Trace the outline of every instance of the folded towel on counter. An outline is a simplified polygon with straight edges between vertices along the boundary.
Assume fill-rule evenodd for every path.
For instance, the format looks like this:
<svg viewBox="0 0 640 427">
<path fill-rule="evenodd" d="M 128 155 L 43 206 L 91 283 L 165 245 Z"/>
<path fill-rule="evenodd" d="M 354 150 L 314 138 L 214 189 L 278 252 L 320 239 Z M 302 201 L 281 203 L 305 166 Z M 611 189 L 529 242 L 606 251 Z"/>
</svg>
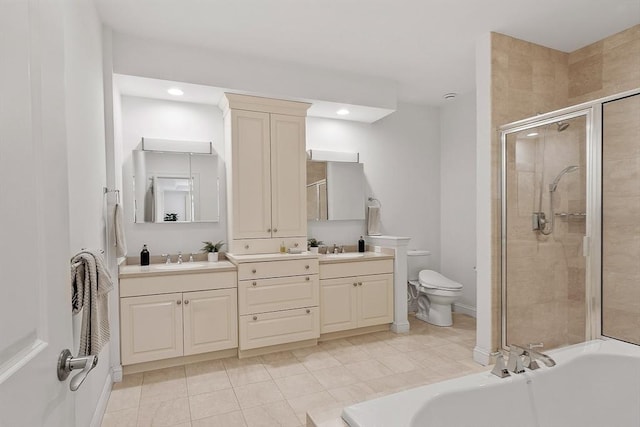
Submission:
<svg viewBox="0 0 640 427">
<path fill-rule="evenodd" d="M 83 250 L 74 256 L 71 261 L 72 311 L 75 315 L 82 311 L 79 356 L 98 355 L 101 348 L 110 340 L 110 330 L 108 318 L 108 294 L 113 288 L 113 282 L 105 263 L 102 254 L 98 251 Z"/>
<path fill-rule="evenodd" d="M 367 235 L 372 236 L 381 235 L 380 228 L 380 207 L 374 206 L 369 206 L 367 209 Z"/>
<path fill-rule="evenodd" d="M 114 207 L 114 212 L 113 221 L 114 219 L 113 229 L 114 245 L 116 249 L 116 256 L 120 258 L 121 257 L 125 257 L 127 254 L 127 248 L 124 230 L 123 210 L 121 205 L 117 202 Z"/>
</svg>

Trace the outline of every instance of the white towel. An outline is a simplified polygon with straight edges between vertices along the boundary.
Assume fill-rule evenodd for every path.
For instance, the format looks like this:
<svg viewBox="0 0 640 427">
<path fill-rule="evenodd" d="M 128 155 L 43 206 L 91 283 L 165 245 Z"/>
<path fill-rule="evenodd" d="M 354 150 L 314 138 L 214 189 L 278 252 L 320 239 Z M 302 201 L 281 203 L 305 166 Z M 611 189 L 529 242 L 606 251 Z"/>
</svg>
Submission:
<svg viewBox="0 0 640 427">
<path fill-rule="evenodd" d="M 367 209 L 367 235 L 372 236 L 381 235 L 380 228 L 380 207 L 374 206 L 369 206 Z"/>
<path fill-rule="evenodd" d="M 102 255 L 96 251 L 81 251 L 71 259 L 72 311 L 74 315 L 83 310 L 81 324 L 79 356 L 99 355 L 100 349 L 110 340 L 110 331 L 108 317 L 108 300 L 107 295 L 113 288 L 113 281 L 105 265 Z"/>
<path fill-rule="evenodd" d="M 124 232 L 124 228 L 123 211 L 122 206 L 117 202 L 114 207 L 114 216 L 113 218 L 114 222 L 113 226 L 114 236 L 114 245 L 116 249 L 116 255 L 118 258 L 126 256 L 127 252 L 127 246 Z"/>
</svg>

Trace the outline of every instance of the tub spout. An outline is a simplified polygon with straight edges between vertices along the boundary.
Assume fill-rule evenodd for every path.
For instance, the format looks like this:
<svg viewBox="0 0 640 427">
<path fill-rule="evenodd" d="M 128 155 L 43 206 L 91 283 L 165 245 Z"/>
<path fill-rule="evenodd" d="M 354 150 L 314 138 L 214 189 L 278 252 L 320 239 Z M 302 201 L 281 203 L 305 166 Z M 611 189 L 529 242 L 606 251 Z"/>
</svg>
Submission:
<svg viewBox="0 0 640 427">
<path fill-rule="evenodd" d="M 550 367 L 555 366 L 555 361 L 549 356 L 541 352 L 531 349 L 525 350 L 524 354 L 525 358 L 525 367 L 530 368 L 528 369 L 534 370 L 539 368 L 537 361 L 541 361 L 545 366 Z"/>
</svg>

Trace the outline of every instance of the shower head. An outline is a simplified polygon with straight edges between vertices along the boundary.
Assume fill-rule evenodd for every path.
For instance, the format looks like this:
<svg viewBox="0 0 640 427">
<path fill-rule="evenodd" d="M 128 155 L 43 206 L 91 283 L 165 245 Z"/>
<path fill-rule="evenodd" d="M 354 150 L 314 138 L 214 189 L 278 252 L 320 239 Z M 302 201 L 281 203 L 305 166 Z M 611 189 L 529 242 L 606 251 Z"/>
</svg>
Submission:
<svg viewBox="0 0 640 427">
<path fill-rule="evenodd" d="M 568 122 L 563 122 L 561 121 L 556 123 L 558 128 L 557 129 L 558 132 L 561 132 L 567 129 L 570 125 Z"/>
<path fill-rule="evenodd" d="M 557 175 L 549 186 L 549 191 L 551 192 L 555 192 L 558 184 L 561 179 L 565 174 L 573 172 L 579 169 L 579 166 L 575 165 L 573 165 L 565 168 Z"/>
</svg>

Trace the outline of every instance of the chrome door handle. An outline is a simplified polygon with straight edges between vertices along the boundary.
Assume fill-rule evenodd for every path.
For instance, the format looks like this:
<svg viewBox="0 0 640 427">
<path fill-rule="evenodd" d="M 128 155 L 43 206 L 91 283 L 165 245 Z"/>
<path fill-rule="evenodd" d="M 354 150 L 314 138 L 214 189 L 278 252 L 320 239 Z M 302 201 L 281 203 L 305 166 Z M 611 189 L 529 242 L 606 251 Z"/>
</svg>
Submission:
<svg viewBox="0 0 640 427">
<path fill-rule="evenodd" d="M 57 374 L 59 381 L 64 381 L 73 370 L 82 369 L 82 371 L 73 377 L 70 383 L 70 391 L 77 391 L 86 378 L 88 374 L 98 363 L 98 357 L 94 355 L 79 357 L 74 358 L 69 350 L 63 350 L 59 356 L 57 370 Z"/>
</svg>

